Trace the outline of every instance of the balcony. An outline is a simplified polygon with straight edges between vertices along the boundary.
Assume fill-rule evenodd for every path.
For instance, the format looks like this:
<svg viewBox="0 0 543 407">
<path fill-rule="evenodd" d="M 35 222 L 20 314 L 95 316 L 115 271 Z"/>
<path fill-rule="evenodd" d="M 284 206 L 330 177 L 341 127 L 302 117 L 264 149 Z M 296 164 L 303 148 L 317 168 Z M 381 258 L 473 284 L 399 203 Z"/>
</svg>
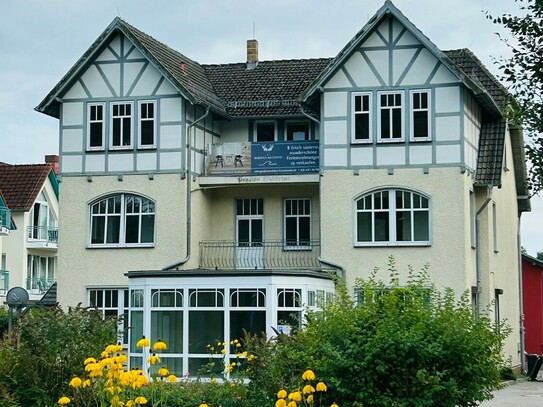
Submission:
<svg viewBox="0 0 543 407">
<path fill-rule="evenodd" d="M 266 241 L 255 243 L 239 243 L 232 241 L 200 241 L 199 269 L 208 269 L 238 270 L 243 269 L 267 269 L 282 270 L 297 269 L 322 269 L 322 265 L 318 260 L 320 249 L 320 241 L 318 240 L 296 243 L 291 243 L 280 240 Z"/>
<path fill-rule="evenodd" d="M 53 278 L 37 277 L 39 278 L 28 277 L 26 283 L 26 287 L 27 291 L 31 294 L 43 294 L 57 281 Z"/>
<path fill-rule="evenodd" d="M 206 158 L 203 171 L 204 176 L 200 180 L 200 185 L 223 184 L 274 183 L 319 182 L 319 141 L 277 141 L 268 143 L 262 142 L 218 143 L 208 145 Z"/>
<path fill-rule="evenodd" d="M 9 235 L 12 228 L 11 215 L 11 211 L 7 208 L 3 206 L 0 206 L 0 236 L 5 236 Z"/>
<path fill-rule="evenodd" d="M 29 226 L 27 229 L 27 248 L 53 249 L 54 250 L 58 249 L 58 228 L 49 226 Z"/>
<path fill-rule="evenodd" d="M 0 295 L 6 295 L 9 289 L 9 272 L 6 270 L 0 270 Z"/>
</svg>

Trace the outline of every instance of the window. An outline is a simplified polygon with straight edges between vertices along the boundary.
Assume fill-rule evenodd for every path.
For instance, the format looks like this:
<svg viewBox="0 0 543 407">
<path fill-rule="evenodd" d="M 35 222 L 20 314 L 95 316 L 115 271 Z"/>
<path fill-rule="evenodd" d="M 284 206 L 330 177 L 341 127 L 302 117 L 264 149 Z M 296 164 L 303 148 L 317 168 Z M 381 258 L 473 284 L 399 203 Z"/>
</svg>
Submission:
<svg viewBox="0 0 543 407">
<path fill-rule="evenodd" d="M 379 140 L 383 142 L 390 141 L 402 141 L 404 138 L 404 119 L 403 114 L 404 96 L 404 92 L 380 92 L 378 95 L 378 128 Z"/>
<path fill-rule="evenodd" d="M 155 203 L 152 201 L 143 197 L 129 194 L 119 194 L 102 199 L 90 205 L 90 241 L 91 247 L 105 246 L 114 247 L 141 246 L 152 246 L 154 242 L 155 228 Z"/>
<path fill-rule="evenodd" d="M 88 129 L 87 146 L 88 150 L 104 150 L 104 133 L 105 129 L 104 122 L 104 106 L 103 102 L 98 104 L 88 104 Z"/>
<path fill-rule="evenodd" d="M 430 217 L 429 198 L 415 192 L 398 189 L 389 189 L 373 192 L 356 199 L 355 245 L 359 246 L 370 245 L 384 245 L 393 244 L 397 245 L 430 244 Z"/>
<path fill-rule="evenodd" d="M 310 140 L 309 123 L 307 122 L 286 122 L 286 138 L 284 138 L 288 141 L 305 141 Z"/>
<path fill-rule="evenodd" d="M 88 303 L 89 307 L 99 310 L 103 316 L 108 316 L 119 317 L 118 332 L 118 342 L 121 342 L 124 346 L 128 345 L 128 330 L 129 326 L 128 321 L 128 302 L 129 298 L 127 289 L 95 288 L 88 290 Z"/>
<path fill-rule="evenodd" d="M 132 102 L 124 102 L 122 103 L 111 103 L 111 149 L 123 149 L 132 147 Z"/>
<path fill-rule="evenodd" d="M 411 126 L 411 141 L 425 141 L 431 139 L 429 113 L 429 97 L 430 92 L 426 89 L 421 91 L 410 91 L 411 99 L 411 110 L 410 114 Z"/>
<path fill-rule="evenodd" d="M 285 216 L 284 221 L 284 232 L 285 246 L 289 248 L 300 246 L 306 247 L 310 245 L 311 235 L 311 199 L 286 199 L 284 202 L 284 212 Z"/>
<path fill-rule="evenodd" d="M 255 125 L 255 142 L 272 142 L 276 140 L 275 133 L 275 122 L 257 122 Z"/>
<path fill-rule="evenodd" d="M 299 328 L 301 325 L 301 312 L 302 308 L 301 293 L 301 289 L 283 288 L 277 290 L 277 311 L 278 331 L 282 333 L 289 334 L 292 328 Z"/>
<path fill-rule="evenodd" d="M 140 116 L 139 117 L 139 148 L 152 148 L 156 147 L 155 134 L 155 118 L 156 114 L 155 109 L 155 102 L 145 101 L 147 102 L 140 102 L 139 105 Z"/>
<path fill-rule="evenodd" d="M 32 293 L 37 294 L 45 293 L 55 281 L 55 257 L 45 257 L 43 256 L 27 255 L 27 280 L 26 289 Z"/>
<path fill-rule="evenodd" d="M 352 137 L 352 143 L 360 143 L 371 142 L 371 94 L 367 93 L 355 93 L 353 96 L 353 114 Z"/>
</svg>

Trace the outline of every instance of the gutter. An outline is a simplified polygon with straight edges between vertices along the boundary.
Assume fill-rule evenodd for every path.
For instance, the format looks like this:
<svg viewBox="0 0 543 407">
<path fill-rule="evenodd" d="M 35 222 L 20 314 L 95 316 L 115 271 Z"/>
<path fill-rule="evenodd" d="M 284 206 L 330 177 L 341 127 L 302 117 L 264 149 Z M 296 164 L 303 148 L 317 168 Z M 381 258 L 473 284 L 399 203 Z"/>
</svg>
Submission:
<svg viewBox="0 0 543 407">
<path fill-rule="evenodd" d="M 186 255 L 184 258 L 172 264 L 166 266 L 161 270 L 169 270 L 174 269 L 184 264 L 190 260 L 191 256 L 191 193 L 192 172 L 191 165 L 192 167 L 191 136 L 191 129 L 198 123 L 206 118 L 210 112 L 210 107 L 208 106 L 203 116 L 202 116 L 189 125 L 187 129 L 187 157 L 186 161 L 187 165 L 186 177 L 185 177 L 187 185 L 186 188 L 186 240 L 187 244 Z M 194 130 L 194 137 L 197 131 Z"/>
<path fill-rule="evenodd" d="M 479 209 L 476 213 L 475 225 L 476 241 L 475 245 L 476 247 L 476 272 L 477 304 L 477 311 L 480 316 L 481 313 L 481 306 L 480 295 L 482 291 L 481 274 L 481 261 L 480 238 L 480 218 L 481 214 L 492 200 L 493 186 L 494 185 L 490 184 L 487 190 L 487 198 Z"/>
</svg>

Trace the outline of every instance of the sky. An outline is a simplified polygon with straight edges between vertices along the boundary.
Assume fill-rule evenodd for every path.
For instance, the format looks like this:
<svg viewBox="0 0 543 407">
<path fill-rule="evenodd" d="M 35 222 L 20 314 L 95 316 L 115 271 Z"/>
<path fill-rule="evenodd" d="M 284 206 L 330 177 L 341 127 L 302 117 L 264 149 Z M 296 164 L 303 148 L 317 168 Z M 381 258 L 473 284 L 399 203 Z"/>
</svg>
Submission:
<svg viewBox="0 0 543 407">
<path fill-rule="evenodd" d="M 116 16 L 201 64 L 241 62 L 246 61 L 246 40 L 256 38 L 259 43 L 259 60 L 333 57 L 347 44 L 383 4 L 383 0 L 107 0 L 1 0 L 0 11 L 0 161 L 12 164 L 43 163 L 45 155 L 58 154 L 58 120 L 33 110 Z M 470 48 L 492 73 L 499 74 L 495 60 L 510 55 L 509 49 L 497 35 L 507 38 L 507 33 L 484 16 L 486 12 L 496 16 L 505 13 L 519 14 L 518 4 L 513 0 L 394 0 L 394 5 L 441 50 Z M 543 198 L 533 198 L 531 213 L 521 215 L 522 244 L 532 256 L 543 249 Z"/>
</svg>

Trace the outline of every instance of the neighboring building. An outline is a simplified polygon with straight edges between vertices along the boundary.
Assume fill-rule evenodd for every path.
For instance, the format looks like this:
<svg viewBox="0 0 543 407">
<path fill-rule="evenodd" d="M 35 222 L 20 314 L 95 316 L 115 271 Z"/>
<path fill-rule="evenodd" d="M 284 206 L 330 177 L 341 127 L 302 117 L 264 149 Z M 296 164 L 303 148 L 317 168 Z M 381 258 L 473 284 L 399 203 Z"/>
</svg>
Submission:
<svg viewBox="0 0 543 407">
<path fill-rule="evenodd" d="M 5 202 L 11 211 L 11 215 L 17 228 L 11 231 L 9 238 L 4 239 L 2 246 L 2 275 L 9 277 L 9 282 L 5 290 L 15 287 L 24 287 L 29 293 L 29 298 L 31 303 L 39 302 L 47 291 L 56 281 L 57 256 L 58 248 L 58 220 L 59 216 L 58 195 L 59 191 L 57 179 L 50 164 L 12 165 L 1 163 L 0 168 L 0 186 Z M 1 292 L 0 297 L 1 304 L 5 299 L 5 292 Z"/>
<path fill-rule="evenodd" d="M 5 296 L 9 288 L 9 274 L 6 268 L 6 255 L 3 249 L 3 241 L 4 237 L 9 236 L 11 232 L 15 227 L 11 214 L 11 212 L 2 193 L 0 188 L 0 258 L 0 297 Z M 0 163 L 1 166 L 4 163 Z"/>
<path fill-rule="evenodd" d="M 526 254 L 522 254 L 522 284 L 525 337 L 525 353 L 543 355 L 543 261 Z"/>
<path fill-rule="evenodd" d="M 438 286 L 452 287 L 456 293 L 471 292 L 474 305 L 481 313 L 500 294 L 496 311 L 514 327 L 504 353 L 516 367 L 521 361 L 518 231 L 520 213 L 529 209 L 521 129 L 506 124 L 506 91 L 469 50 L 440 51 L 388 0 L 376 14 L 335 58 L 259 62 L 257 41 L 247 41 L 247 64 L 201 65 L 116 18 L 35 110 L 60 119 L 61 229 L 64 242 L 59 257 L 58 298 L 62 306 L 83 304 L 100 308 L 106 314 L 126 315 L 131 335 L 126 339 L 132 366 L 146 362 L 133 344 L 142 335 L 166 340 L 171 346 L 161 359 L 175 374 L 193 373 L 208 360 L 205 344 L 240 337 L 243 328 L 273 335 L 273 327 L 288 330 L 307 306 L 314 307 L 334 291 L 330 270 L 345 280 L 351 291 L 356 278 L 369 276 L 376 265 L 385 269 L 389 255 L 395 256 L 402 281 L 407 277 L 407 264 L 417 269 L 429 262 L 431 278 Z"/>
</svg>

